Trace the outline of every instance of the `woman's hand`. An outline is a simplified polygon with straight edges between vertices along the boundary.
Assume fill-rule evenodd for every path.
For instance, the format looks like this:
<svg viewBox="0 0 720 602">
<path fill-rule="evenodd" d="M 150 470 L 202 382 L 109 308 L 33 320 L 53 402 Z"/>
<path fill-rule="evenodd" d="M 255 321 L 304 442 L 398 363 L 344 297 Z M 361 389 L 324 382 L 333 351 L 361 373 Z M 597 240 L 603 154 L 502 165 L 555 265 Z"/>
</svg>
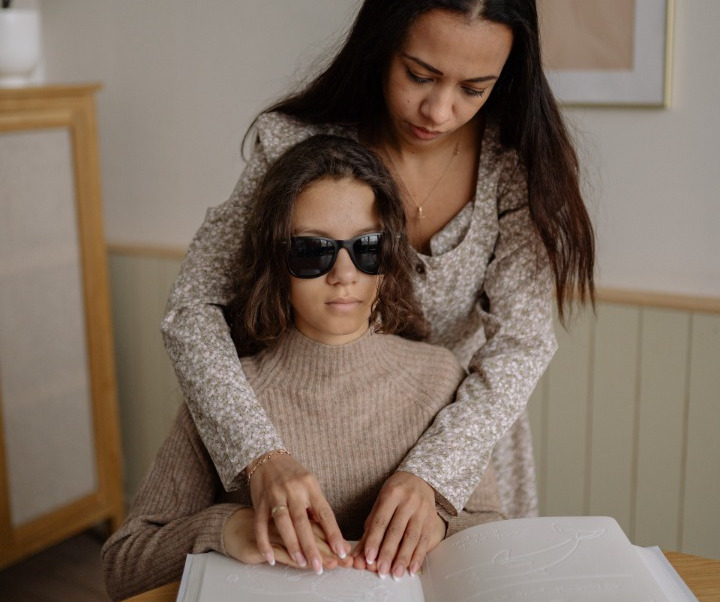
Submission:
<svg viewBox="0 0 720 602">
<path fill-rule="evenodd" d="M 381 577 L 390 574 L 395 578 L 401 578 L 407 569 L 413 575 L 420 569 L 427 553 L 432 549 L 444 538 L 446 530 L 445 521 L 436 513 L 434 489 L 420 478 L 410 473 L 396 471 L 384 484 L 365 524 L 365 532 L 353 551 L 354 567 L 360 569 L 367 568 L 378 572 Z"/>
<path fill-rule="evenodd" d="M 254 530 L 258 551 L 268 563 L 274 564 L 274 552 L 269 533 L 271 524 L 276 528 L 284 548 L 292 559 L 293 565 L 304 568 L 309 565 L 316 573 L 321 573 L 324 561 L 313 526 L 319 526 L 329 549 L 341 559 L 345 559 L 351 548 L 343 538 L 332 510 L 321 491 L 316 478 L 288 454 L 277 454 L 257 466 L 250 479 L 250 491 L 255 511 Z"/>
<path fill-rule="evenodd" d="M 226 521 L 223 533 L 224 543 L 227 554 L 242 562 L 249 564 L 257 564 L 266 562 L 264 555 L 260 552 L 255 535 L 255 510 L 250 508 L 243 508 L 234 512 Z M 329 546 L 319 525 L 313 523 L 312 528 L 316 545 L 321 555 L 323 568 L 332 569 L 338 566 L 338 559 Z M 269 529 L 269 539 L 275 559 L 280 563 L 299 568 L 297 564 L 284 546 L 279 533 L 272 524 Z M 343 564 L 347 567 L 351 562 L 349 558 Z"/>
</svg>

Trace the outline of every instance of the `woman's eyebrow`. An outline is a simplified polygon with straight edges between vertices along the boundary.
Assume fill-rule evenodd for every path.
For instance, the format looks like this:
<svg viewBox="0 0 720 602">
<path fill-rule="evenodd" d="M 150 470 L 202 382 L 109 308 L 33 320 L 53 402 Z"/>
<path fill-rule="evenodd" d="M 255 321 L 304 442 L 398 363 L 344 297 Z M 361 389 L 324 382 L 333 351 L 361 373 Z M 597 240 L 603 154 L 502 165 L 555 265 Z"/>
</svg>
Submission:
<svg viewBox="0 0 720 602">
<path fill-rule="evenodd" d="M 441 76 L 445 74 L 443 72 L 415 56 L 409 55 L 405 53 L 401 53 L 401 55 L 417 64 L 432 73 Z M 488 75 L 482 76 L 464 79 L 465 82 L 480 83 L 496 80 L 499 77 L 495 75 Z"/>
</svg>

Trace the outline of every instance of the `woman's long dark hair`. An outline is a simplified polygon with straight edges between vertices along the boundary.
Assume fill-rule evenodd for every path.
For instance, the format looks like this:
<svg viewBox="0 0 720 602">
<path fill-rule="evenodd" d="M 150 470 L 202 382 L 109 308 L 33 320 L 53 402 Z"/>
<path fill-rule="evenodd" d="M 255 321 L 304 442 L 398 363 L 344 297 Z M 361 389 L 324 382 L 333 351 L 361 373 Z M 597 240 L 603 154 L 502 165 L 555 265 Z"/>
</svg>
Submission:
<svg viewBox="0 0 720 602">
<path fill-rule="evenodd" d="M 434 9 L 443 9 L 471 19 L 484 19 L 509 26 L 513 33 L 513 46 L 503 71 L 482 111 L 498 121 L 502 145 L 516 150 L 527 172 L 529 204 L 531 216 L 549 257 L 554 275 L 559 314 L 562 320 L 576 297 L 581 303 L 594 300 L 594 238 L 592 226 L 579 189 L 578 161 L 552 92 L 542 70 L 538 21 L 535 0 L 365 0 L 343 46 L 328 68 L 302 90 L 272 105 L 264 112 L 279 111 L 312 124 L 332 123 L 350 125 L 373 131 L 386 112 L 381 81 L 391 58 L 402 46 L 409 28 L 419 15 Z"/>
<path fill-rule="evenodd" d="M 378 331 L 421 340 L 427 333 L 427 327 L 414 294 L 410 275 L 412 270 L 411 251 L 407 242 L 404 207 L 393 179 L 380 159 L 372 152 L 357 142 L 346 138 L 327 135 L 317 135 L 297 144 L 282 155 L 271 165 L 256 194 L 242 244 L 237 266 L 240 277 L 234 299 L 226 311 L 231 334 L 239 355 L 250 355 L 276 343 L 293 322 L 290 300 L 290 277 L 286 262 L 292 228 L 293 207 L 298 196 L 313 182 L 326 178 L 338 180 L 348 178 L 372 188 L 383 234 L 380 269 L 382 274 L 377 299 L 372 308 L 369 324 L 377 324 Z"/>
</svg>

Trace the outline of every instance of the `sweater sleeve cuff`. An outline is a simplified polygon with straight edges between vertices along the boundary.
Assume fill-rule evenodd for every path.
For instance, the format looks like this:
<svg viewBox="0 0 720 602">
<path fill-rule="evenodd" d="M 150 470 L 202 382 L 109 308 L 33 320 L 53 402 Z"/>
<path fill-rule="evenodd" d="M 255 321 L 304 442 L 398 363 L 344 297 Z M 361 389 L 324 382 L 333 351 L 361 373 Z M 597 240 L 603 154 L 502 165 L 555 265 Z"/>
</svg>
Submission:
<svg viewBox="0 0 720 602">
<path fill-rule="evenodd" d="M 457 508 L 451 499 L 443 495 L 441 483 L 434 478 L 433 475 L 428 473 L 413 466 L 410 462 L 405 461 L 398 467 L 397 471 L 407 472 L 420 478 L 427 483 L 433 488 L 435 495 L 436 508 L 443 518 L 447 520 L 446 516 L 440 512 L 442 510 L 448 516 L 456 516 L 461 508 Z"/>
<path fill-rule="evenodd" d="M 445 519 L 447 523 L 446 538 L 458 532 L 474 526 L 486 523 L 505 520 L 506 517 L 500 513 L 492 510 L 473 512 L 462 511 L 456 516 L 449 519 Z"/>
<path fill-rule="evenodd" d="M 225 525 L 230 516 L 239 509 L 246 507 L 239 504 L 224 503 L 214 505 L 201 512 L 202 518 L 198 517 L 197 528 L 197 534 L 193 547 L 192 554 L 198 554 L 213 551 L 227 555 L 223 537 Z"/>
</svg>

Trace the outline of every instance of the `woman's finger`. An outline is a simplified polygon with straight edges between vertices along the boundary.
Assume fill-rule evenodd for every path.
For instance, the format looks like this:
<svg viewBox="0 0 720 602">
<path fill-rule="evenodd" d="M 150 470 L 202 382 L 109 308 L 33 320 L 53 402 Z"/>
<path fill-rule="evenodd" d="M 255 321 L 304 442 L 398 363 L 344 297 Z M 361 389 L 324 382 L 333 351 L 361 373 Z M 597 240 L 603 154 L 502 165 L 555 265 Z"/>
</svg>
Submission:
<svg viewBox="0 0 720 602">
<path fill-rule="evenodd" d="M 311 497 L 310 513 L 314 521 L 321 527 L 325 538 L 333 552 L 341 559 L 345 559 L 350 550 L 350 546 L 343 537 L 333 512 L 329 504 L 318 488 L 318 492 Z"/>
<path fill-rule="evenodd" d="M 394 563 L 401 543 L 404 539 L 408 539 L 414 550 L 420 534 L 415 523 L 411 522 L 414 509 L 406 504 L 402 506 L 398 506 L 387 528 L 378 554 L 377 563 L 378 574 L 382 577 L 389 576 Z"/>
<path fill-rule="evenodd" d="M 303 505 L 298 505 L 289 507 L 289 515 L 296 538 L 310 568 L 320 575 L 323 569 L 323 560 L 319 551 L 308 514 L 307 506 Z M 280 530 L 283 535 L 284 531 Z"/>
<path fill-rule="evenodd" d="M 383 496 L 382 491 L 366 521 L 365 528 L 365 532 L 363 536 L 364 543 L 361 551 L 367 564 L 372 566 L 376 561 L 388 526 L 392 518 L 397 507 L 397 503 L 390 498 Z"/>
<path fill-rule="evenodd" d="M 296 531 L 296 526 L 292 520 L 289 507 L 285 505 L 276 505 L 271 508 L 270 513 L 270 520 L 272 521 L 282 543 L 290 556 L 300 568 L 305 568 L 308 564 L 308 560 L 301 547 Z"/>
<path fill-rule="evenodd" d="M 421 558 L 420 565 L 424 558 L 429 543 L 432 524 L 420 524 L 414 516 L 407 524 L 405 533 L 392 563 L 391 573 L 394 579 L 402 578 L 414 558 Z"/>
<path fill-rule="evenodd" d="M 407 561 L 405 565 L 411 575 L 417 574 L 425 560 L 425 558 L 429 549 L 430 540 L 430 536 L 421 536 L 417 546 L 413 552 L 409 561 Z"/>
<path fill-rule="evenodd" d="M 268 513 L 256 509 L 255 513 L 253 526 L 255 538 L 258 550 L 261 555 L 268 564 L 274 565 L 276 560 L 270 541 L 268 527 Z"/>
</svg>

